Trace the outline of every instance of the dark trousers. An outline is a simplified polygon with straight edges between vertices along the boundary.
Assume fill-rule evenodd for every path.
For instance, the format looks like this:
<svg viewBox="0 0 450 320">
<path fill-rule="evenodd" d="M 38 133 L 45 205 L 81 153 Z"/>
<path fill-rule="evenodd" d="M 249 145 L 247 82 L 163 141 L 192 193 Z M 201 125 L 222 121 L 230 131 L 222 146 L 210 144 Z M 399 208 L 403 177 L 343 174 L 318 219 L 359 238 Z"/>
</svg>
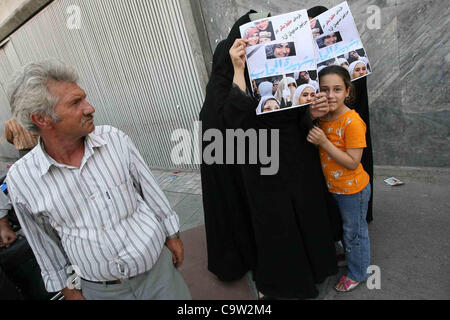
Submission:
<svg viewBox="0 0 450 320">
<path fill-rule="evenodd" d="M 40 268 L 26 239 L 20 237 L 8 248 L 0 249 L 0 300 L 15 300 L 20 299 L 43 300 L 49 300 L 54 294 L 47 293 L 42 278 Z"/>
</svg>

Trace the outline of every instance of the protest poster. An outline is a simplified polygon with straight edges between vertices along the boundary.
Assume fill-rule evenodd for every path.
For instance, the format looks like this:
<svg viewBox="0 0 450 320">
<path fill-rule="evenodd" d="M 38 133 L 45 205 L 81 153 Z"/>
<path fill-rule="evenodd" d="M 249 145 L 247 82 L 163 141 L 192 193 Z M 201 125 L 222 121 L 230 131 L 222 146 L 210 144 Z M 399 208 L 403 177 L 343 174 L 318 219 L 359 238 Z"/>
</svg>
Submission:
<svg viewBox="0 0 450 320">
<path fill-rule="evenodd" d="M 311 102 L 319 88 L 318 83 L 310 78 L 317 77 L 317 68 L 312 34 L 306 9 L 259 20 L 241 26 L 240 31 L 243 38 L 248 40 L 246 51 L 248 69 L 253 93 L 261 99 L 256 112 L 258 114 L 280 111 L 307 105 Z"/>
<path fill-rule="evenodd" d="M 361 40 L 353 17 L 347 2 L 344 2 L 318 16 L 310 22 L 314 40 L 318 72 L 327 66 L 335 64 L 346 67 L 349 71 L 352 81 L 365 77 L 372 72 L 371 67 Z"/>
</svg>

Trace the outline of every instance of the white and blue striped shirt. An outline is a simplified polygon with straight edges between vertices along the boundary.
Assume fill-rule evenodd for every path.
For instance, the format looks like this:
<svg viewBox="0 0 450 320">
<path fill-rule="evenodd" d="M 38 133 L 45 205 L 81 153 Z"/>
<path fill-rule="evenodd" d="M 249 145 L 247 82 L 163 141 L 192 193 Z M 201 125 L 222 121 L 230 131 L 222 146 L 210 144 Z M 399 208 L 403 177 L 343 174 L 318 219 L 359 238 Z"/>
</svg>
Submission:
<svg viewBox="0 0 450 320">
<path fill-rule="evenodd" d="M 85 138 L 85 153 L 79 169 L 58 163 L 48 156 L 40 143 L 29 153 L 14 164 L 9 171 L 7 178 L 7 184 L 11 201 L 27 238 L 40 266 L 45 285 L 49 292 L 55 292 L 67 287 L 67 269 L 69 265 L 78 266 L 82 278 L 93 281 L 104 281 L 129 278 L 150 270 L 159 256 L 167 236 L 175 234 L 179 229 L 179 219 L 136 148 L 128 136 L 119 130 L 109 126 L 101 126 Z"/>
</svg>

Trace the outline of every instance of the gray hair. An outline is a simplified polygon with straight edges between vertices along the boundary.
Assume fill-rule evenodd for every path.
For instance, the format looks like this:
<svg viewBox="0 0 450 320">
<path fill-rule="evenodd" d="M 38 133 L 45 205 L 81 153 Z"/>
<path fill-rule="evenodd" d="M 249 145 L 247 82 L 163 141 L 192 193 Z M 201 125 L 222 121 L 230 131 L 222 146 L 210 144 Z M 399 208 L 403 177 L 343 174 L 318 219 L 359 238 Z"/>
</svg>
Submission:
<svg viewBox="0 0 450 320">
<path fill-rule="evenodd" d="M 79 78 L 77 73 L 74 68 L 68 66 L 57 60 L 47 60 L 40 62 L 27 64 L 18 72 L 13 77 L 9 83 L 7 89 L 7 93 L 13 116 L 25 129 L 33 132 L 38 133 L 39 129 L 32 121 L 30 117 L 31 114 L 45 115 L 51 117 L 56 122 L 60 120 L 55 111 L 58 99 L 50 94 L 47 86 L 49 81 L 64 81 L 77 83 Z"/>
</svg>

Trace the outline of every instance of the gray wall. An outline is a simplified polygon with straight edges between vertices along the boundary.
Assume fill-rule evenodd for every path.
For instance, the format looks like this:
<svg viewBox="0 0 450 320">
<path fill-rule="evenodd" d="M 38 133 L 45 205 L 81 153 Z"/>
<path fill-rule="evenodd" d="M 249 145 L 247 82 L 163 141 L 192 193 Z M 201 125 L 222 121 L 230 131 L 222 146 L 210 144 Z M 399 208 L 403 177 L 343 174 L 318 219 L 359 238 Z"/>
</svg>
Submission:
<svg viewBox="0 0 450 320">
<path fill-rule="evenodd" d="M 177 129 L 188 129 L 191 133 L 204 99 L 204 88 L 208 77 L 199 40 L 192 24 L 193 18 L 189 0 L 153 0 L 149 1 L 133 0 L 55 0 L 9 36 L 10 40 L 6 46 L 0 49 L 0 84 L 6 83 L 15 69 L 30 62 L 51 58 L 57 58 L 76 68 L 80 75 L 80 86 L 86 90 L 89 102 L 96 108 L 96 125 L 109 124 L 126 132 L 134 142 L 149 166 L 156 168 L 199 169 L 197 164 L 178 165 L 172 162 L 171 152 L 176 143 L 171 141 L 171 134 Z M 67 23 L 70 16 L 66 10 L 73 5 L 78 5 L 81 17 L 79 28 L 68 28 Z M 0 127 L 10 116 L 5 100 L 0 91 Z M 11 150 L 6 149 L 7 143 L 0 144 L 0 157 L 12 157 Z M 185 147 L 191 146 L 185 139 Z"/>
<path fill-rule="evenodd" d="M 449 65 L 450 61 L 448 27 L 450 12 L 447 0 L 348 0 L 349 4 L 369 58 L 375 72 L 368 78 L 372 133 L 375 164 L 384 165 L 442 167 L 450 165 L 450 144 L 448 131 L 450 126 L 449 83 Z M 276 1 L 244 0 L 197 0 L 200 1 L 210 46 L 214 50 L 218 42 L 226 37 L 233 23 L 250 9 L 270 12 L 274 15 L 307 8 L 317 5 L 323 5 L 330 8 L 342 2 L 341 0 L 330 0 L 326 1 L 310 0 L 305 1 L 289 0 Z M 371 15 L 366 11 L 369 5 L 378 5 L 381 10 L 381 30 L 369 30 L 366 21 Z"/>
</svg>

